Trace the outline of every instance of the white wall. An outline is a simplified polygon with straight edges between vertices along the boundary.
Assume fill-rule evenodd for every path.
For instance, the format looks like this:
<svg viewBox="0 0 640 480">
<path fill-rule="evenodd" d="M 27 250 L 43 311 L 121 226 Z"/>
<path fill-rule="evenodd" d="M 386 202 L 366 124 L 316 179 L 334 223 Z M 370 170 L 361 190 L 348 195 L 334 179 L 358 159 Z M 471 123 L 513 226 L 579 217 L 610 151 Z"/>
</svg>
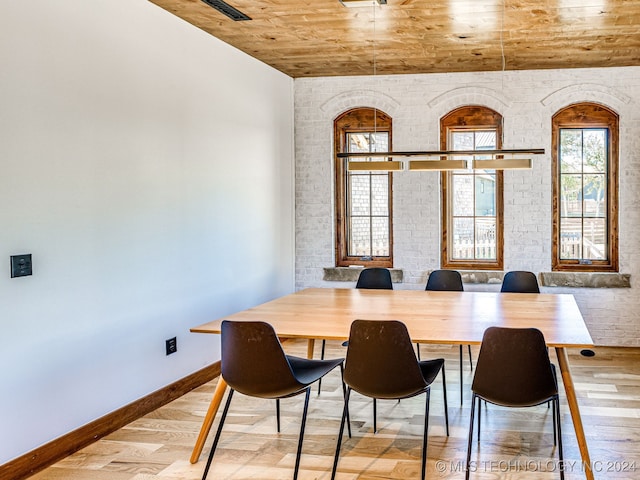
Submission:
<svg viewBox="0 0 640 480">
<path fill-rule="evenodd" d="M 293 239 L 293 81 L 144 0 L 68 0 L 25 2 L 0 0 L 0 380 L 0 464 L 210 364 L 219 358 L 218 337 L 188 333 L 190 327 L 294 290 Z M 10 279 L 9 255 L 32 253 L 34 276 Z M 166 357 L 164 341 L 177 335 L 178 353 Z"/>
<path fill-rule="evenodd" d="M 640 67 L 619 68 L 361 77 L 295 79 L 296 172 L 296 288 L 315 286 L 353 286 L 322 281 L 324 267 L 335 267 L 334 241 L 335 237 L 333 167 L 333 121 L 342 111 L 361 106 L 377 107 L 393 117 L 393 146 L 396 151 L 439 150 L 439 120 L 446 113 L 460 106 L 474 104 L 485 105 L 501 113 L 504 119 L 504 148 L 544 148 L 547 154 L 533 157 L 533 170 L 505 172 L 505 270 L 551 271 L 551 116 L 562 107 L 580 101 L 599 102 L 620 114 L 619 243 L 620 272 L 631 274 L 631 289 L 543 288 L 546 292 L 574 294 L 595 341 L 600 344 L 640 346 L 640 286 L 636 280 L 640 272 L 640 110 Z M 393 175 L 394 266 L 404 270 L 404 283 L 397 288 L 423 289 L 429 271 L 440 267 L 440 195 L 439 174 L 432 172 L 400 172 Z M 499 289 L 499 285 L 467 285 L 467 289 L 486 290 Z"/>
</svg>

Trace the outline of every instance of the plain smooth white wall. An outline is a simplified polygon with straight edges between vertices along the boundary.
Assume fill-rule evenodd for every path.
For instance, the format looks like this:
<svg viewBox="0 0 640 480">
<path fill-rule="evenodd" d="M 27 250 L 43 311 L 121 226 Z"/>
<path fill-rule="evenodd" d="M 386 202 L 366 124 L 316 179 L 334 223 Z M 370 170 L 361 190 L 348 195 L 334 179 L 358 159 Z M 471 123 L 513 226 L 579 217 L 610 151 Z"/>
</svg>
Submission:
<svg viewBox="0 0 640 480">
<path fill-rule="evenodd" d="M 293 178 L 293 80 L 232 48 L 145 0 L 68 0 L 25 2 L 0 0 L 0 324 L 2 339 L 0 351 L 0 464 L 179 379 L 219 359 L 219 338 L 189 333 L 191 327 L 292 291 L 294 287 Z M 24 253 L 33 254 L 33 276 L 10 279 L 9 256 Z M 165 340 L 177 335 L 178 353 L 165 357 Z"/>
</svg>

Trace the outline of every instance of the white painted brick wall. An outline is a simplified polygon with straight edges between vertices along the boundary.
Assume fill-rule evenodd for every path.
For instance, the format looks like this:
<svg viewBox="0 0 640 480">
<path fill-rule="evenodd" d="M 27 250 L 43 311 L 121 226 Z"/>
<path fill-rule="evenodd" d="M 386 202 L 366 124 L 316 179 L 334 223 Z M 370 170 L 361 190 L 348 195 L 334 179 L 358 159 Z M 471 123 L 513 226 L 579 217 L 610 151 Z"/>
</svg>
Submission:
<svg viewBox="0 0 640 480">
<path fill-rule="evenodd" d="M 640 67 L 617 68 L 359 77 L 295 79 L 296 228 L 296 289 L 314 286 L 353 286 L 322 281 L 323 267 L 335 267 L 335 226 L 333 154 L 333 121 L 337 115 L 351 108 L 364 106 L 380 108 L 393 118 L 393 150 L 434 150 L 439 148 L 439 119 L 449 111 L 464 105 L 480 104 L 498 111 L 504 118 L 503 148 L 544 148 L 547 154 L 535 157 L 532 170 L 505 172 L 504 200 L 505 204 L 505 270 L 551 271 L 551 117 L 558 110 L 572 103 L 586 101 L 602 103 L 620 114 L 619 241 L 620 273 L 631 273 L 631 289 L 589 289 L 543 288 L 546 292 L 574 294 L 597 344 L 640 346 L 640 298 L 636 276 L 640 271 Z M 433 172 L 401 172 L 394 175 L 394 267 L 404 269 L 404 283 L 397 288 L 424 289 L 428 270 L 440 267 L 440 175 Z M 470 290 L 498 290 L 500 285 L 467 285 Z"/>
</svg>

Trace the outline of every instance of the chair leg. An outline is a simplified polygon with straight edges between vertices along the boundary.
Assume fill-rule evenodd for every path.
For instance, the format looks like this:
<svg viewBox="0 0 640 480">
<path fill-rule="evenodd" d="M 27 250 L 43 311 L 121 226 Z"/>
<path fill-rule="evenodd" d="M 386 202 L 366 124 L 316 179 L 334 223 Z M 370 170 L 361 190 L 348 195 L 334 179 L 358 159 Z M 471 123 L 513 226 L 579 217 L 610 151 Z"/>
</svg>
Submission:
<svg viewBox="0 0 640 480">
<path fill-rule="evenodd" d="M 377 433 L 377 401 L 374 397 L 373 399 L 373 426 L 374 434 Z"/>
<path fill-rule="evenodd" d="M 418 343 L 416 343 L 416 348 L 418 361 L 422 360 L 421 359 L 420 352 L 420 344 Z"/>
<path fill-rule="evenodd" d="M 430 388 L 426 391 L 425 414 L 425 418 L 423 440 L 422 458 L 421 479 L 425 480 L 426 470 L 427 449 L 428 437 L 429 412 L 430 396 Z"/>
<path fill-rule="evenodd" d="M 554 442 L 554 446 L 557 446 L 557 430 L 556 415 L 557 415 L 555 402 L 552 402 L 552 408 L 553 428 Z"/>
<path fill-rule="evenodd" d="M 346 386 L 343 379 L 344 371 L 344 369 L 343 364 L 340 364 L 341 377 L 342 383 L 343 394 L 343 398 L 346 398 Z M 346 414 L 346 418 L 349 438 L 353 437 L 352 436 L 350 421 L 350 418 L 348 408 L 347 409 Z"/>
<path fill-rule="evenodd" d="M 468 349 L 469 358 L 470 364 L 470 368 L 472 372 L 473 370 L 473 363 L 472 358 L 471 345 L 467 345 Z"/>
<path fill-rule="evenodd" d="M 559 396 L 556 396 L 554 400 L 554 405 L 556 413 L 556 422 L 558 438 L 559 463 L 560 475 L 561 480 L 564 480 L 564 464 L 563 451 L 561 429 L 561 424 L 560 407 Z"/>
<path fill-rule="evenodd" d="M 348 387 L 345 396 L 343 413 L 339 432 L 337 440 L 337 444 L 336 449 L 332 471 L 331 480 L 334 480 L 337 471 L 337 467 L 341 445 L 342 438 L 344 430 L 344 426 L 345 422 L 348 412 L 348 404 L 351 391 L 351 387 Z"/>
<path fill-rule="evenodd" d="M 478 443 L 480 442 L 481 424 L 481 413 L 482 403 L 483 403 L 482 399 L 479 399 L 477 403 L 478 409 L 477 415 L 478 415 L 478 427 L 477 439 Z M 486 407 L 486 400 L 484 403 Z"/>
<path fill-rule="evenodd" d="M 308 408 L 310 394 L 311 388 L 307 387 L 305 394 L 305 401 L 304 405 L 299 439 L 294 470 L 293 480 L 297 480 L 301 454 L 305 427 Z"/>
<path fill-rule="evenodd" d="M 322 340 L 321 349 L 321 354 L 320 359 L 323 360 L 325 355 L 325 351 L 326 341 L 325 339 Z M 318 395 L 320 395 L 321 389 L 322 378 L 321 377 L 318 381 Z"/>
<path fill-rule="evenodd" d="M 460 381 L 460 404 L 462 407 L 463 403 L 463 349 L 462 345 L 459 345 L 459 359 Z"/>
<path fill-rule="evenodd" d="M 205 480 L 208 474 L 217 445 L 221 434 L 222 428 L 228 412 L 231 401 L 234 391 L 233 389 L 230 389 L 220 421 L 208 459 L 203 473 L 202 480 Z"/>
<path fill-rule="evenodd" d="M 446 382 L 446 378 L 444 364 L 443 367 L 441 371 L 442 373 L 443 386 L 444 406 L 445 421 L 446 431 L 446 435 L 449 436 L 449 428 L 448 405 L 447 399 Z"/>
<path fill-rule="evenodd" d="M 465 479 L 469 480 L 470 472 L 470 464 L 472 444 L 474 421 L 476 398 L 475 394 L 472 394 L 469 432 L 467 448 L 467 454 L 465 470 Z"/>
<path fill-rule="evenodd" d="M 280 399 L 276 399 L 276 411 L 277 427 L 277 431 L 279 434 L 281 429 L 280 414 Z"/>
</svg>

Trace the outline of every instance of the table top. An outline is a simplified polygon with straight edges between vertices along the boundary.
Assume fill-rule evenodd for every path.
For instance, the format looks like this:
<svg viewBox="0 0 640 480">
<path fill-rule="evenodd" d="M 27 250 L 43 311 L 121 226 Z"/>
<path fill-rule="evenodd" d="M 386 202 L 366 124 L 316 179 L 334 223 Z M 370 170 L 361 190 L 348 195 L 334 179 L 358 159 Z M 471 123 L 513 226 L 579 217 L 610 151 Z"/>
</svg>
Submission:
<svg viewBox="0 0 640 480">
<path fill-rule="evenodd" d="M 501 326 L 518 328 L 535 327 L 542 331 L 548 346 L 588 348 L 593 346 L 593 342 L 573 296 L 569 294 L 532 294 L 485 292 L 454 292 L 411 290 L 383 290 L 343 288 L 308 288 L 234 314 L 212 321 L 191 329 L 195 333 L 220 333 L 220 326 L 223 319 L 245 321 L 258 320 L 267 322 L 273 325 L 278 335 L 284 338 L 328 339 L 343 340 L 348 338 L 351 322 L 356 319 L 379 320 L 399 320 L 405 323 L 414 342 L 438 344 L 480 344 L 485 329 L 491 326 Z"/>
</svg>

